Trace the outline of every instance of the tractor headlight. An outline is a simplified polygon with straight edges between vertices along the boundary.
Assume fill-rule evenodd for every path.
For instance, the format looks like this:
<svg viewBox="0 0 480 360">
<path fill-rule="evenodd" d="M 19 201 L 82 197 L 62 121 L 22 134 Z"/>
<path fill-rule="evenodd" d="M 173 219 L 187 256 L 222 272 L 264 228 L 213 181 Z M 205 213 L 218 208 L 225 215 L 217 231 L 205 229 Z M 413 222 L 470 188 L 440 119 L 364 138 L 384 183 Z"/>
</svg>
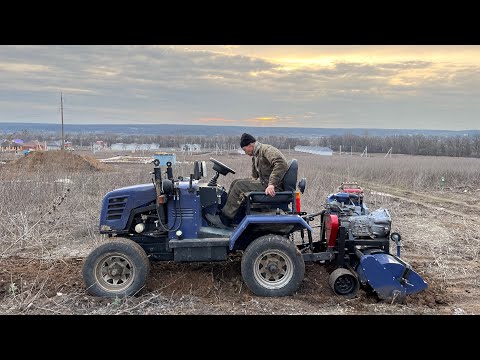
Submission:
<svg viewBox="0 0 480 360">
<path fill-rule="evenodd" d="M 183 232 L 181 230 L 177 230 L 175 234 L 176 234 L 177 238 L 180 239 L 182 238 Z"/>
</svg>

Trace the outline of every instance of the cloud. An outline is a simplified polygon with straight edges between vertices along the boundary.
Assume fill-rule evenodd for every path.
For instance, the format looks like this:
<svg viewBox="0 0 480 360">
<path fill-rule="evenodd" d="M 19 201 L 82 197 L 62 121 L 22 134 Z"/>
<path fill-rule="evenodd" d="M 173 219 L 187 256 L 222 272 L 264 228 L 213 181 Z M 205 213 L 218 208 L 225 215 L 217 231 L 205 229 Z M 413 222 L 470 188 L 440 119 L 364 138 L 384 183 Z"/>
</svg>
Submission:
<svg viewBox="0 0 480 360">
<path fill-rule="evenodd" d="M 34 73 L 32 72 L 45 72 L 49 71 L 49 67 L 48 66 L 33 64 L 19 63 L 15 63 L 11 62 L 13 63 L 0 63 L 0 71 L 9 72 Z"/>
<path fill-rule="evenodd" d="M 373 46 L 299 46 L 179 45 L 157 46 L 127 45 L 103 46 L 76 45 L 58 46 L 45 45 L 25 46 L 0 46 L 0 95 L 4 105 L 0 110 L 0 122 L 28 121 L 29 116 L 51 123 L 58 114 L 60 91 L 64 94 L 66 113 L 70 122 L 152 123 L 231 124 L 247 123 L 253 126 L 289 126 L 293 123 L 313 127 L 398 127 L 453 128 L 452 119 L 468 124 L 467 128 L 479 128 L 476 118 L 480 88 L 480 46 L 455 47 Z"/>
</svg>

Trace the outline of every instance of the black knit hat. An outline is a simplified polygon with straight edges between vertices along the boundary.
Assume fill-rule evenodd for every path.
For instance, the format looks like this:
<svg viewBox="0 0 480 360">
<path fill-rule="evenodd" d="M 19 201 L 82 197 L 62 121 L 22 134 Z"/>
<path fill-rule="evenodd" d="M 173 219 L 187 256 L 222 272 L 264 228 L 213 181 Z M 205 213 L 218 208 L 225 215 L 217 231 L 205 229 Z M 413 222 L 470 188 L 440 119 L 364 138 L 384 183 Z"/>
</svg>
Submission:
<svg viewBox="0 0 480 360">
<path fill-rule="evenodd" d="M 240 144 L 241 148 L 242 148 L 250 144 L 251 143 L 256 142 L 256 140 L 252 135 L 245 133 L 243 133 L 241 137 Z"/>
</svg>

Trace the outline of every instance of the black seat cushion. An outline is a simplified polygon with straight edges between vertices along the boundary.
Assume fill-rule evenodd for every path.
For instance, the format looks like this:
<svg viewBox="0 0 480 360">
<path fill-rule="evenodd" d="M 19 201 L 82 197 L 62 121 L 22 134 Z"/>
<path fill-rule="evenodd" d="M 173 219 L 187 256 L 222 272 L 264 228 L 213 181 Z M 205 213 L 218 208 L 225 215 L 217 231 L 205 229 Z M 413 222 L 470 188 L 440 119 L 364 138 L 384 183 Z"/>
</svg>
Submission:
<svg viewBox="0 0 480 360">
<path fill-rule="evenodd" d="M 275 196 L 274 197 L 267 195 L 263 192 L 251 192 L 247 194 L 249 199 L 250 199 L 250 203 L 262 203 L 269 204 L 286 203 L 292 201 L 292 192 L 290 191 L 285 191 L 283 192 L 277 192 Z"/>
</svg>

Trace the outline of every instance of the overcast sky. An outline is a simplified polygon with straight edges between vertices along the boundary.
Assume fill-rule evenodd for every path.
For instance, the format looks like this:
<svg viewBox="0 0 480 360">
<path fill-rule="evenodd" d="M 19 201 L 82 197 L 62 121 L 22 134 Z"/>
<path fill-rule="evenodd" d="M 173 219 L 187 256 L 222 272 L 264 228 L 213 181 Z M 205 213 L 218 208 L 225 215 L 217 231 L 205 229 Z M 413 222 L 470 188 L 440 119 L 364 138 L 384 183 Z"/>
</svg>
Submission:
<svg viewBox="0 0 480 360">
<path fill-rule="evenodd" d="M 296 127 L 470 130 L 480 129 L 480 45 L 463 46 L 417 45 L 412 46 L 344 45 L 178 45 L 150 46 L 114 45 L 26 46 L 0 45 L 0 130 L 2 122 L 32 122 L 57 123 L 61 121 L 60 94 L 64 93 L 64 124 L 180 124 Z"/>
</svg>

